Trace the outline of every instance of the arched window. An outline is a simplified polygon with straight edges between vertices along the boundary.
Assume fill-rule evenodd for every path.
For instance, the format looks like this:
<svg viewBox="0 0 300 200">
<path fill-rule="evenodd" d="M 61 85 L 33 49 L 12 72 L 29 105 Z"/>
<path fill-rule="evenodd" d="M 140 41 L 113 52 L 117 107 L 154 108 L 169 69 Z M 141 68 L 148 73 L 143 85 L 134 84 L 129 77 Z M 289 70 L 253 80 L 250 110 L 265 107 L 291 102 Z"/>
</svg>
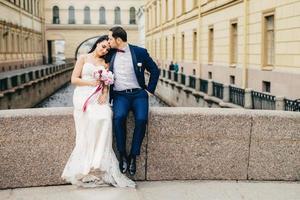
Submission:
<svg viewBox="0 0 300 200">
<path fill-rule="evenodd" d="M 103 7 L 102 6 L 99 10 L 99 18 L 100 16 L 99 23 L 102 24 L 106 24 L 106 23 L 105 8 Z"/>
<path fill-rule="evenodd" d="M 53 24 L 60 24 L 59 13 L 59 7 L 58 6 L 54 6 L 52 10 L 53 10 Z"/>
<path fill-rule="evenodd" d="M 73 6 L 70 6 L 68 10 L 70 11 L 68 11 L 69 13 L 69 24 L 75 24 L 75 10 Z"/>
<path fill-rule="evenodd" d="M 136 11 L 134 7 L 131 7 L 130 10 L 130 22 L 128 23 L 132 24 L 136 24 Z"/>
<path fill-rule="evenodd" d="M 115 13 L 115 24 L 121 24 L 121 12 L 120 7 L 116 7 L 114 11 Z"/>
<path fill-rule="evenodd" d="M 39 0 L 37 0 L 37 16 L 40 16 L 40 4 Z"/>
<path fill-rule="evenodd" d="M 90 18 L 90 8 L 86 6 L 84 9 L 84 24 L 90 24 L 91 23 Z"/>
</svg>

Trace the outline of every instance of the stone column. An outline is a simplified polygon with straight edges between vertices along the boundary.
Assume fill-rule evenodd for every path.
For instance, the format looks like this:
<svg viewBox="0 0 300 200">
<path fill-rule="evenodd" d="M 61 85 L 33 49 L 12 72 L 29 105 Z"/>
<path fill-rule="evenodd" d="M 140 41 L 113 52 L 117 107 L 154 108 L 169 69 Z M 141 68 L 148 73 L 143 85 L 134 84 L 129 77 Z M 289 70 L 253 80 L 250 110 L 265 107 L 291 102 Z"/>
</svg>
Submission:
<svg viewBox="0 0 300 200">
<path fill-rule="evenodd" d="M 178 73 L 178 83 L 182 84 L 181 83 L 181 74 L 183 73 Z"/>
<path fill-rule="evenodd" d="M 285 97 L 283 96 L 279 96 L 277 97 L 276 95 L 276 100 L 275 109 L 278 110 L 285 110 Z"/>
<path fill-rule="evenodd" d="M 185 77 L 185 86 L 188 87 L 189 85 L 189 80 L 190 78 L 187 74 Z"/>
<path fill-rule="evenodd" d="M 19 75 L 21 74 L 17 75 L 17 84 L 18 86 L 21 85 L 21 75 Z"/>
<path fill-rule="evenodd" d="M 229 102 L 230 98 L 230 94 L 229 85 L 223 84 L 223 101 L 225 102 Z"/>
<path fill-rule="evenodd" d="M 244 108 L 248 109 L 252 109 L 253 107 L 253 105 L 251 93 L 252 89 L 250 88 L 246 88 L 245 90 L 245 94 L 244 98 L 245 102 Z"/>
<path fill-rule="evenodd" d="M 209 79 L 208 82 L 208 88 L 207 92 L 208 96 L 212 96 L 213 94 L 213 83 L 212 79 Z"/>
<path fill-rule="evenodd" d="M 7 89 L 8 89 L 12 88 L 12 84 L 11 77 L 9 77 L 5 80 L 7 80 Z"/>
<path fill-rule="evenodd" d="M 30 81 L 29 78 L 29 74 L 27 73 L 25 73 L 25 83 L 29 82 Z"/>
<path fill-rule="evenodd" d="M 195 89 L 196 91 L 200 91 L 200 78 L 196 77 L 195 85 Z"/>
</svg>

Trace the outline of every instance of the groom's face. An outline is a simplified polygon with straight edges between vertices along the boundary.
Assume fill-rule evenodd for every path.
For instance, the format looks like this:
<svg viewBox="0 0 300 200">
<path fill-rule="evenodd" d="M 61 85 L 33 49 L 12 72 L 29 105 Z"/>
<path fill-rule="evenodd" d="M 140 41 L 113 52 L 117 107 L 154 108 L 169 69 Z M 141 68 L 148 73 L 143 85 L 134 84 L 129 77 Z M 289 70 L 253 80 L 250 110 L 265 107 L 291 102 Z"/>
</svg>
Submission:
<svg viewBox="0 0 300 200">
<path fill-rule="evenodd" d="M 117 44 L 116 39 L 112 36 L 112 32 L 110 30 L 108 36 L 109 40 L 108 41 L 111 48 L 117 48 Z"/>
</svg>

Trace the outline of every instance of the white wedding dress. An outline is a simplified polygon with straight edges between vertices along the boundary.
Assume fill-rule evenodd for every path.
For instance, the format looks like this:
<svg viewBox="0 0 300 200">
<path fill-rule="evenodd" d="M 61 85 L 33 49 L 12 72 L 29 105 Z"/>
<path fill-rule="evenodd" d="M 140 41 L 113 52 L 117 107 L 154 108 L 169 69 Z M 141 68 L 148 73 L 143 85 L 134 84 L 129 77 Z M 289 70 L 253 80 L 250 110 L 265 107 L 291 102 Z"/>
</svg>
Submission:
<svg viewBox="0 0 300 200">
<path fill-rule="evenodd" d="M 62 174 L 62 178 L 68 182 L 77 185 L 85 187 L 95 187 L 104 184 L 110 184 L 117 187 L 135 187 L 135 183 L 120 172 L 118 165 L 118 161 L 112 147 L 112 112 L 107 98 L 107 103 L 101 105 L 97 103 L 100 92 L 94 95 L 89 101 L 86 111 L 83 113 L 83 105 L 87 98 L 95 91 L 97 87 L 85 86 L 77 86 L 74 91 L 73 99 L 74 109 L 74 116 L 76 132 L 76 142 L 75 147 L 66 165 Z M 84 63 L 82 71 L 82 79 L 90 81 L 94 80 L 93 73 L 104 68 L 103 66 L 96 66 L 90 63 Z"/>
</svg>

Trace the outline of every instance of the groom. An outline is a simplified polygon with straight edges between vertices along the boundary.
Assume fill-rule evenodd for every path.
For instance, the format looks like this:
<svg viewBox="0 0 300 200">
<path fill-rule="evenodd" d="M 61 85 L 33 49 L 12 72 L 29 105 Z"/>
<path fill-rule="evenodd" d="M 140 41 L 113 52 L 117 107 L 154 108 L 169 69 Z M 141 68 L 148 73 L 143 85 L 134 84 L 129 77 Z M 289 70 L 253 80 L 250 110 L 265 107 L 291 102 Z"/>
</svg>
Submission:
<svg viewBox="0 0 300 200">
<path fill-rule="evenodd" d="M 109 29 L 109 43 L 112 48 L 117 50 L 112 56 L 110 62 L 110 70 L 114 73 L 115 79 L 114 85 L 110 89 L 111 100 L 113 100 L 113 126 L 120 158 L 119 163 L 120 171 L 125 174 L 128 169 L 130 176 L 135 175 L 136 169 L 136 158 L 140 153 L 141 144 L 145 134 L 148 117 L 148 110 L 149 104 L 148 100 L 149 96 L 153 95 L 157 84 L 160 72 L 157 66 L 149 55 L 146 49 L 128 44 L 127 41 L 127 33 L 122 27 L 119 26 Z M 126 148 L 126 119 L 130 110 L 132 110 L 135 118 L 135 126 L 132 141 L 131 150 L 129 155 L 127 155 Z M 145 69 L 150 73 L 150 77 L 148 85 L 146 87 L 144 73 Z"/>
</svg>

